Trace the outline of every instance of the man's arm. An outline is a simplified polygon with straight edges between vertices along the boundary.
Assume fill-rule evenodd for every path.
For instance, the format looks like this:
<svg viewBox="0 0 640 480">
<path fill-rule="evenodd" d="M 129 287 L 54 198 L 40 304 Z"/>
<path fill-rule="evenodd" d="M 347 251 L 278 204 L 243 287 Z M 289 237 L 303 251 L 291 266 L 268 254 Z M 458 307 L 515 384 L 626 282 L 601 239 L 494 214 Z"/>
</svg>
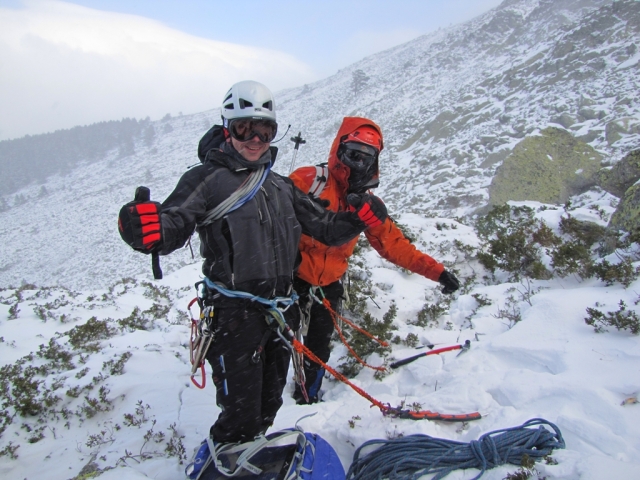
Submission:
<svg viewBox="0 0 640 480">
<path fill-rule="evenodd" d="M 181 178 L 173 191 L 162 204 L 161 214 L 162 240 L 158 253 L 166 255 L 182 247 L 194 232 L 197 222 L 206 212 L 206 179 L 200 170 L 205 167 L 198 166 L 186 172 Z"/>
<path fill-rule="evenodd" d="M 420 251 L 405 237 L 401 231 L 389 217 L 383 224 L 377 227 L 372 227 L 366 230 L 365 234 L 370 243 L 383 258 L 399 266 L 437 282 L 439 281 L 440 276 L 445 269 L 444 265 L 438 262 L 428 255 Z"/>
<path fill-rule="evenodd" d="M 293 189 L 293 201 L 296 217 L 301 225 L 303 233 L 314 238 L 327 245 L 334 246 L 343 244 L 357 236 L 370 225 L 384 221 L 387 215 L 385 206 L 378 198 L 368 195 L 357 199 L 358 203 L 354 205 L 352 211 L 334 212 L 327 210 L 319 203 L 293 185 L 290 179 L 286 179 Z"/>
</svg>

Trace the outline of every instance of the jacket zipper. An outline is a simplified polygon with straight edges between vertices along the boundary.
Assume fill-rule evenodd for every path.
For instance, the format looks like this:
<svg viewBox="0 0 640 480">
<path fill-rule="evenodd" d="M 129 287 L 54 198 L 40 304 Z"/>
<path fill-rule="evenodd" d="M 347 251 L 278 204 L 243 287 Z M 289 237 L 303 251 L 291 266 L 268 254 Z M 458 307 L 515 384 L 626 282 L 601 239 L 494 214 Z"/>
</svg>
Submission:
<svg viewBox="0 0 640 480">
<path fill-rule="evenodd" d="M 265 212 L 267 219 L 267 223 L 270 229 L 273 249 L 273 253 L 275 266 L 275 279 L 276 285 L 274 285 L 271 296 L 274 297 L 276 293 L 276 288 L 278 276 L 279 267 L 279 260 L 275 246 L 276 246 L 275 237 L 274 227 L 272 219 L 273 218 L 272 213 L 270 210 L 270 198 L 264 186 L 261 186 L 260 188 L 265 198 Z"/>
</svg>

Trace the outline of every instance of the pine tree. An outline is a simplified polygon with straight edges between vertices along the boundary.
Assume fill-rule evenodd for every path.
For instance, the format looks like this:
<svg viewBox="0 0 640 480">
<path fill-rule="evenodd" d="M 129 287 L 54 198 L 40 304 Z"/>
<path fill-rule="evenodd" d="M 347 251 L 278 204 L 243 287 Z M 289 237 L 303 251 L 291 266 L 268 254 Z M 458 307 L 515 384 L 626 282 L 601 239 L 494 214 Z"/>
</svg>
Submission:
<svg viewBox="0 0 640 480">
<path fill-rule="evenodd" d="M 359 69 L 354 71 L 352 75 L 352 80 L 351 87 L 356 98 L 363 89 L 367 86 L 370 78 L 363 70 Z"/>
</svg>

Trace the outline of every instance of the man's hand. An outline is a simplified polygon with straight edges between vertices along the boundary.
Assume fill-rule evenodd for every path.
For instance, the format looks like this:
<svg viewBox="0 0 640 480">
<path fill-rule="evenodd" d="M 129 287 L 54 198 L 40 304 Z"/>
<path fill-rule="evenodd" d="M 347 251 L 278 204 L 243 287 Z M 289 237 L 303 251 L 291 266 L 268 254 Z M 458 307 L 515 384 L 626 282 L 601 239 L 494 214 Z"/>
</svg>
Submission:
<svg viewBox="0 0 640 480">
<path fill-rule="evenodd" d="M 372 227 L 380 225 L 385 221 L 388 215 L 387 210 L 383 202 L 376 196 L 369 194 L 358 195 L 352 193 L 347 196 L 348 210 L 357 214 L 360 220 L 368 227 Z"/>
<path fill-rule="evenodd" d="M 444 270 L 441 274 L 438 280 L 439 283 L 445 287 L 441 290 L 443 294 L 450 294 L 454 292 L 460 288 L 460 281 L 456 278 L 454 274 L 446 270 Z"/>
<path fill-rule="evenodd" d="M 144 187 L 139 187 L 136 191 L 135 200 L 123 206 L 119 213 L 118 226 L 119 232 L 123 240 L 134 249 L 147 254 L 152 252 L 156 246 L 160 244 L 161 238 L 160 209 L 161 205 L 157 202 L 153 202 L 149 201 L 148 189 Z"/>
</svg>

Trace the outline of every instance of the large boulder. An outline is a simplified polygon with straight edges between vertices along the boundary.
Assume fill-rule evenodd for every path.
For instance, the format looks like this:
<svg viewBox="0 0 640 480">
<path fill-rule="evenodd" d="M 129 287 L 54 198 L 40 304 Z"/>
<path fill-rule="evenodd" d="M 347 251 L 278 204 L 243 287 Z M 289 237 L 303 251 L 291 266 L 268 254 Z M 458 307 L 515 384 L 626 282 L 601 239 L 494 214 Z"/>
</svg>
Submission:
<svg viewBox="0 0 640 480">
<path fill-rule="evenodd" d="M 597 183 L 601 188 L 615 196 L 621 198 L 625 196 L 626 191 L 640 179 L 640 150 L 634 150 L 628 154 L 611 168 L 599 171 L 597 175 Z"/>
<path fill-rule="evenodd" d="M 602 157 L 592 147 L 577 139 L 569 131 L 549 126 L 537 135 L 527 137 L 516 145 L 511 153 L 497 170 L 489 189 L 489 203 L 495 205 L 505 203 L 510 200 L 519 201 L 532 200 L 544 203 L 563 204 L 573 195 L 580 193 L 596 183 L 595 176 L 600 168 Z"/>
<path fill-rule="evenodd" d="M 626 231 L 637 237 L 640 232 L 640 182 L 627 189 L 625 194 L 613 215 L 609 223 L 610 227 Z"/>
</svg>

